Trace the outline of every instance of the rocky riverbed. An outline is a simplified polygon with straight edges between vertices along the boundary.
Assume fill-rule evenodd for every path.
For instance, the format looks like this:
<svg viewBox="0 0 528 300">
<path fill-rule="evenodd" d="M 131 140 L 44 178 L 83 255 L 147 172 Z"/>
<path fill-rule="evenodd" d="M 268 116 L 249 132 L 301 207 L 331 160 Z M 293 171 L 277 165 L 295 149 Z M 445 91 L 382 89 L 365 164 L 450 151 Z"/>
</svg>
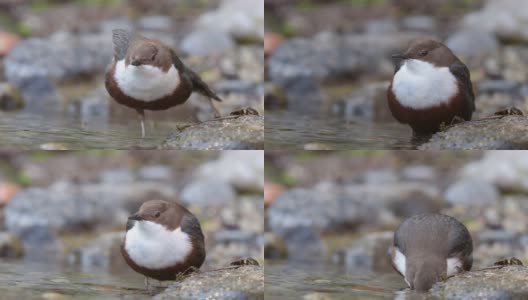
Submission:
<svg viewBox="0 0 528 300">
<path fill-rule="evenodd" d="M 402 278 L 393 271 L 387 253 L 395 228 L 406 218 L 417 213 L 438 212 L 453 216 L 465 224 L 471 233 L 474 244 L 474 262 L 472 272 L 451 278 L 435 287 L 425 296 L 455 299 L 476 299 L 481 295 L 521 299 L 526 291 L 522 282 L 528 278 L 528 268 L 520 266 L 493 267 L 495 262 L 514 257 L 528 264 L 527 223 L 525 216 L 528 212 L 526 165 L 526 151 L 423 152 L 406 151 L 386 152 L 356 152 L 352 151 L 322 154 L 275 152 L 267 156 L 266 215 L 265 250 L 271 266 L 266 269 L 266 280 L 270 280 L 272 298 L 281 298 L 285 296 L 310 297 L 315 293 L 324 298 L 337 293 L 339 299 L 352 295 L 368 297 L 395 297 L 400 294 L 421 299 L 419 295 L 407 290 Z M 285 279 L 283 273 L 294 279 L 287 286 L 278 284 Z M 306 268 L 310 269 L 309 275 L 303 272 Z M 492 267 L 484 272 L 478 270 Z"/>
<path fill-rule="evenodd" d="M 324 144 L 323 148 L 336 149 L 397 149 L 418 147 L 411 140 L 411 131 L 394 120 L 387 106 L 386 91 L 394 70 L 389 56 L 406 48 L 410 40 L 419 37 L 430 37 L 442 41 L 469 66 L 476 97 L 476 110 L 472 118 L 479 119 L 491 116 L 497 111 L 514 107 L 526 112 L 528 96 L 528 52 L 525 26 L 526 16 L 519 12 L 528 9 L 526 2 L 521 0 L 489 0 L 485 1 L 466 1 L 464 5 L 450 1 L 432 1 L 426 9 L 417 1 L 402 1 L 356 4 L 310 1 L 301 10 L 298 6 L 273 1 L 265 5 L 271 21 L 267 24 L 266 55 L 267 84 L 273 86 L 266 95 L 266 109 L 271 117 L 266 121 L 267 135 L 274 138 L 267 143 L 270 149 L 296 145 L 297 149 L 313 144 Z M 452 135 L 448 143 L 436 144 L 435 149 L 453 148 L 462 149 L 478 147 L 466 145 L 463 134 Z M 497 139 L 510 140 L 509 136 L 501 136 L 503 122 L 491 118 L 485 127 L 497 134 Z M 479 143 L 483 146 L 479 149 L 499 149 L 506 148 L 499 143 Z M 303 122 L 303 117 L 317 120 L 308 133 Z M 516 127 L 513 134 L 522 135 L 524 130 Z M 478 127 L 482 122 L 472 123 L 468 126 Z M 507 26 L 500 20 L 508 20 Z"/>
<path fill-rule="evenodd" d="M 44 4 L 37 10 L 27 0 L 9 4 L 7 12 L 18 11 L 4 17 L 15 25 L 7 29 L 25 28 L 24 36 L 2 35 L 5 29 L 0 25 L 0 39 L 11 47 L 0 53 L 1 74 L 0 79 L 0 134 L 6 147 L 45 148 L 46 143 L 61 144 L 64 149 L 92 148 L 158 148 L 174 132 L 185 126 L 213 118 L 213 112 L 206 98 L 194 94 L 184 105 L 162 112 L 147 112 L 147 140 L 138 139 L 139 128 L 138 117 L 133 110 L 116 104 L 104 89 L 104 73 L 112 58 L 111 30 L 118 28 L 133 30 L 151 38 L 157 39 L 176 49 L 183 61 L 204 78 L 223 100 L 216 108 L 225 116 L 236 110 L 251 108 L 264 115 L 263 62 L 263 0 L 213 0 L 215 1 L 173 3 L 169 1 L 159 1 L 155 4 L 147 5 L 141 1 L 123 2 L 118 1 L 114 4 L 78 3 Z M 226 137 L 245 148 L 262 149 L 261 142 L 230 132 L 225 132 Z M 263 122 L 247 120 L 242 129 L 263 127 Z M 210 140 L 194 145 L 200 149 L 208 149 L 219 142 Z M 203 139 L 202 130 L 192 131 L 197 140 Z M 57 19 L 64 21 L 57 25 Z M 180 148 L 190 148 L 187 144 Z"/>
<path fill-rule="evenodd" d="M 233 151 L 201 153 L 185 152 L 179 153 L 154 151 L 144 152 L 103 152 L 73 153 L 50 155 L 43 153 L 6 154 L 10 164 L 0 167 L 0 214 L 3 221 L 0 228 L 0 273 L 1 291 L 8 295 L 24 294 L 29 299 L 47 297 L 50 292 L 59 297 L 99 297 L 113 299 L 128 295 L 136 295 L 140 298 L 151 298 L 143 287 L 143 277 L 130 269 L 120 254 L 120 245 L 124 237 L 127 218 L 145 201 L 151 199 L 162 199 L 181 202 L 194 213 L 200 221 L 206 240 L 207 258 L 200 272 L 176 284 L 169 284 L 168 290 L 160 289 L 158 299 L 182 298 L 198 300 L 213 294 L 219 299 L 232 299 L 235 295 L 241 299 L 263 299 L 263 268 L 258 266 L 245 266 L 219 271 L 210 270 L 229 267 L 231 262 L 250 257 L 263 264 L 264 252 L 262 236 L 263 222 L 254 222 L 263 218 L 263 153 L 259 151 Z M 200 293 L 191 291 L 198 285 L 204 287 Z"/>
</svg>

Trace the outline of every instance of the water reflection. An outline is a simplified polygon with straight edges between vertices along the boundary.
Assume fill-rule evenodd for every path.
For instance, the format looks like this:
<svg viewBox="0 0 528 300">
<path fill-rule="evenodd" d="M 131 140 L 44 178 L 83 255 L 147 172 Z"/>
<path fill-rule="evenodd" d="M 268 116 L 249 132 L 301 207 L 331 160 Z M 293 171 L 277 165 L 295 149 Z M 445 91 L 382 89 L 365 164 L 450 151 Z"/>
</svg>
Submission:
<svg viewBox="0 0 528 300">
<path fill-rule="evenodd" d="M 0 112 L 0 144 L 3 149 L 30 149 L 41 148 L 46 149 L 50 148 L 83 149 L 153 149 L 158 147 L 162 142 L 177 125 L 157 122 L 147 123 L 147 135 L 146 139 L 141 139 L 139 120 L 128 120 L 117 123 L 111 123 L 104 121 L 92 120 L 91 122 L 83 123 L 73 116 L 56 113 L 35 114 L 27 112 L 8 113 Z"/>
<path fill-rule="evenodd" d="M 83 272 L 71 267 L 62 267 L 58 265 L 49 263 L 43 263 L 0 260 L 0 294 L 2 299 L 41 299 L 45 298 L 62 299 L 120 299 L 126 296 L 134 296 L 134 299 L 148 299 L 150 298 L 146 292 L 141 277 L 129 274 L 112 275 L 104 269 L 95 269 L 89 273 Z"/>
<path fill-rule="evenodd" d="M 265 126 L 266 149 L 301 149 L 308 144 L 321 144 L 329 147 L 332 149 L 415 149 L 416 145 L 412 141 L 412 133 L 410 127 L 395 123 L 379 123 L 375 124 L 364 122 L 366 123 L 351 122 L 334 115 L 325 114 L 303 115 L 295 112 L 287 111 L 266 111 Z"/>
<path fill-rule="evenodd" d="M 265 268 L 265 299 L 300 299 L 306 296 L 306 300 L 311 298 L 305 295 L 318 295 L 322 297 L 313 299 L 330 299 L 334 300 L 347 299 L 426 299 L 425 295 L 409 290 L 401 277 L 395 273 L 375 273 L 365 269 L 348 269 L 343 266 L 319 262 L 304 263 L 267 260 Z"/>
</svg>

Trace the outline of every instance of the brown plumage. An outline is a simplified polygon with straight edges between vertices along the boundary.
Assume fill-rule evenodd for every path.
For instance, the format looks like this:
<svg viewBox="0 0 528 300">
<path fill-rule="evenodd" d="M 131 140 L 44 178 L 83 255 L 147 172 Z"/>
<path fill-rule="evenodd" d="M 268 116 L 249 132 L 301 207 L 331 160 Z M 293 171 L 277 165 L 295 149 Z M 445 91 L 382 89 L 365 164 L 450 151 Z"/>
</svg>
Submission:
<svg viewBox="0 0 528 300">
<path fill-rule="evenodd" d="M 165 110 L 174 106 L 182 104 L 187 101 L 192 92 L 197 92 L 215 101 L 222 101 L 197 74 L 186 66 L 179 58 L 176 54 L 174 50 L 159 41 L 147 38 L 137 34 L 121 29 L 117 29 L 113 31 L 113 38 L 114 58 L 105 75 L 105 85 L 108 93 L 119 103 L 134 109 L 140 114 L 142 123 L 142 136 L 144 136 L 144 110 Z M 144 66 L 154 67 L 167 74 L 172 67 L 176 68 L 179 78 L 179 82 L 172 91 L 155 99 L 143 99 L 126 93 L 125 87 L 121 86 L 116 79 L 117 65 L 119 61 L 124 61 L 125 69 Z M 215 106 L 211 103 L 216 116 L 220 115 Z M 136 85 L 147 84 L 139 81 Z"/>
<path fill-rule="evenodd" d="M 457 81 L 457 90 L 456 94 L 446 101 L 434 106 L 417 108 L 402 104 L 403 99 L 398 99 L 393 90 L 394 80 L 394 76 L 391 82 L 387 94 L 389 107 L 395 119 L 401 123 L 410 125 L 415 134 L 430 134 L 440 130 L 441 124 L 450 125 L 457 119 L 470 120 L 475 107 L 473 90 L 469 72 L 466 66 L 454 55 L 450 49 L 441 43 L 430 39 L 419 39 L 412 42 L 407 50 L 404 54 L 393 55 L 395 62 L 395 76 L 406 62 L 414 60 L 426 62 L 438 68 L 447 68 Z M 437 93 L 444 92 L 439 90 Z"/>
<path fill-rule="evenodd" d="M 181 231 L 189 236 L 192 246 L 191 252 L 181 261 L 173 265 L 157 268 L 151 268 L 145 267 L 132 259 L 126 249 L 127 242 L 126 235 L 121 245 L 121 252 L 125 260 L 130 267 L 137 272 L 149 277 L 162 281 L 167 280 L 174 280 L 179 274 L 186 274 L 200 268 L 205 259 L 205 252 L 204 237 L 199 223 L 195 216 L 184 207 L 176 203 L 159 200 L 152 200 L 144 203 L 136 214 L 130 216 L 127 225 L 127 234 L 136 225 L 135 222 L 153 222 L 160 225 L 172 232 L 180 227 Z"/>
</svg>

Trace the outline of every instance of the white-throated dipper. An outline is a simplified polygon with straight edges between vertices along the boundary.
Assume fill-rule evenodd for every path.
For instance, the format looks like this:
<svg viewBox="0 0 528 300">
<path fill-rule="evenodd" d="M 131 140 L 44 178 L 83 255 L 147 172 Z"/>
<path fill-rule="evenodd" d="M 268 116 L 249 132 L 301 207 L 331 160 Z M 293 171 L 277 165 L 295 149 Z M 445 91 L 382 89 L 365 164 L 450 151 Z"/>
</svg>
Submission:
<svg viewBox="0 0 528 300">
<path fill-rule="evenodd" d="M 475 109 L 474 96 L 469 70 L 453 53 L 448 47 L 437 41 L 429 39 L 419 39 L 412 42 L 405 53 L 392 56 L 395 62 L 395 72 L 388 90 L 388 104 L 393 116 L 401 123 L 408 124 L 412 127 L 414 134 L 420 135 L 429 134 L 439 131 L 442 124 L 449 125 L 458 120 L 471 120 L 472 113 Z"/>
<path fill-rule="evenodd" d="M 182 104 L 188 99 L 193 91 L 200 93 L 209 98 L 215 112 L 215 116 L 219 117 L 219 113 L 211 100 L 222 101 L 195 72 L 190 69 L 179 59 L 174 50 L 160 42 L 122 29 L 115 29 L 113 33 L 113 42 L 114 56 L 113 61 L 106 73 L 105 84 L 108 93 L 119 103 L 134 109 L 139 113 L 141 120 L 142 137 L 145 137 L 144 118 L 145 120 L 144 110 L 165 110 L 177 105 Z"/>
<path fill-rule="evenodd" d="M 448 276 L 470 270 L 473 262 L 472 254 L 473 248 L 472 239 L 466 227 L 453 217 L 440 214 L 421 214 L 409 218 L 400 225 L 394 235 L 393 246 L 389 247 L 389 253 L 393 267 L 403 276 L 408 286 L 419 291 L 427 291 L 437 282 Z"/>
<path fill-rule="evenodd" d="M 205 258 L 204 237 L 199 222 L 193 214 L 181 205 L 171 202 L 159 200 L 151 200 L 142 204 L 138 212 L 130 216 L 127 225 L 127 231 L 121 246 L 121 252 L 126 262 L 133 270 L 146 276 L 145 281 L 148 290 L 148 278 L 153 278 L 160 281 L 175 280 L 177 275 L 186 274 L 201 267 Z"/>
</svg>

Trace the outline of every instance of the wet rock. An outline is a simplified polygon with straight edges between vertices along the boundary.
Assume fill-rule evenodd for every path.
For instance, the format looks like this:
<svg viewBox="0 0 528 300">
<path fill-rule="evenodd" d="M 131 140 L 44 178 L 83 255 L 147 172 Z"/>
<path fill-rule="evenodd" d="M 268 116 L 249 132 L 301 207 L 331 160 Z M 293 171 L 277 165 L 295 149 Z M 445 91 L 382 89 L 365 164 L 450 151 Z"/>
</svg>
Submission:
<svg viewBox="0 0 528 300">
<path fill-rule="evenodd" d="M 234 150 L 263 149 L 264 145 L 264 118 L 261 116 L 243 116 L 240 117 L 216 121 L 211 121 L 183 128 L 179 132 L 171 134 L 163 143 L 160 147 L 163 149 L 200 150 Z"/>
<path fill-rule="evenodd" d="M 110 116 L 110 104 L 108 92 L 106 91 L 105 87 L 101 86 L 86 96 L 81 98 L 78 103 L 80 112 L 81 122 L 88 125 L 97 127 L 98 126 L 103 126 L 107 124 Z"/>
<path fill-rule="evenodd" d="M 14 86 L 10 84 L 6 83 L 0 83 L 0 111 L 11 111 L 19 109 L 24 106 L 24 101 L 21 94 L 18 89 Z"/>
<path fill-rule="evenodd" d="M 171 18 L 167 16 L 157 15 L 149 15 L 151 16 L 146 16 L 142 17 L 138 20 L 138 24 L 140 28 L 148 30 L 170 31 L 173 27 L 173 23 Z"/>
<path fill-rule="evenodd" d="M 218 55 L 226 52 L 234 48 L 235 44 L 230 35 L 222 31 L 216 30 L 200 30 L 196 31 L 193 31 L 184 38 L 181 43 L 181 49 L 188 54 L 198 56 Z"/>
<path fill-rule="evenodd" d="M 287 248 L 288 258 L 289 260 L 306 261 L 312 261 L 316 258 L 325 256 L 328 250 L 322 239 L 321 233 L 317 231 L 312 227 L 302 226 L 282 229 L 275 233 L 285 242 Z"/>
<path fill-rule="evenodd" d="M 240 234 L 236 239 L 226 240 L 217 240 L 223 243 L 218 243 L 210 249 L 208 250 L 205 264 L 209 266 L 226 266 L 235 261 L 249 257 L 252 257 L 262 261 L 264 257 L 262 242 L 257 243 L 257 240 L 261 237 L 258 235 L 248 235 L 247 233 L 243 233 L 244 237 Z"/>
<path fill-rule="evenodd" d="M 452 204 L 457 205 L 483 205 L 493 203 L 499 200 L 500 197 L 498 189 L 492 184 L 486 181 L 475 179 L 467 179 L 465 180 L 459 181 L 450 186 L 445 193 L 445 199 Z"/>
<path fill-rule="evenodd" d="M 261 194 L 264 187 L 264 155 L 263 151 L 243 151 L 241 152 L 231 151 L 222 152 L 218 160 L 210 161 L 200 166 L 195 175 L 196 178 L 215 178 L 229 183 L 237 189 L 247 191 L 254 191 Z"/>
<path fill-rule="evenodd" d="M 528 157 L 522 154 L 525 152 L 509 151 L 491 151 L 486 153 L 482 159 L 467 164 L 461 171 L 461 177 L 466 179 L 477 178 L 488 182 L 497 186 L 502 190 L 509 191 L 528 191 Z"/>
<path fill-rule="evenodd" d="M 525 284 L 528 279 L 528 268 L 524 266 L 506 266 L 498 269 L 482 270 L 467 272 L 457 275 L 435 285 L 429 292 L 434 296 L 447 299 L 525 299 L 528 297 L 528 285 Z"/>
<path fill-rule="evenodd" d="M 368 184 L 377 184 L 394 183 L 399 181 L 399 177 L 397 173 L 392 169 L 381 169 L 377 170 L 372 170 L 367 172 L 364 176 L 364 181 Z"/>
<path fill-rule="evenodd" d="M 434 18 L 430 16 L 424 15 L 414 15 L 416 16 L 411 16 L 405 17 L 402 21 L 402 27 L 407 30 L 412 31 L 416 31 L 431 32 L 435 30 L 436 26 L 436 22 Z"/>
<path fill-rule="evenodd" d="M 371 83 L 361 88 L 350 95 L 341 99 L 334 105 L 333 110 L 334 113 L 344 114 L 345 118 L 348 120 L 360 120 L 381 122 L 392 121 L 393 119 L 392 114 L 389 109 L 387 102 L 387 90 L 390 82 L 380 82 L 378 83 Z"/>
<path fill-rule="evenodd" d="M 133 209 L 137 209 L 142 202 L 149 198 L 159 197 L 163 199 L 176 199 L 176 192 L 174 188 L 150 182 L 136 182 L 132 184 L 120 184 L 110 183 L 75 185 L 68 182 L 58 182 L 47 188 L 31 188 L 18 192 L 11 202 L 5 207 L 5 224 L 9 231 L 19 236 L 25 241 L 26 235 L 30 235 L 34 228 L 42 227 L 52 232 L 61 231 L 72 231 L 106 225 L 125 225 L 127 217 Z"/>
<path fill-rule="evenodd" d="M 431 181 L 435 180 L 436 176 L 436 172 L 435 169 L 429 166 L 425 165 L 414 165 L 416 166 L 411 166 L 407 167 L 402 171 L 402 175 L 404 179 L 411 181 Z"/>
<path fill-rule="evenodd" d="M 229 34 L 235 38 L 240 40 L 263 41 L 264 37 L 264 7 L 263 0 L 250 1 L 244 0 L 223 0 L 221 5 L 217 10 L 206 13 L 199 18 L 195 25 L 197 28 L 209 30 L 213 29 L 222 31 Z"/>
<path fill-rule="evenodd" d="M 215 90 L 222 99 L 222 102 L 215 106 L 220 110 L 220 115 L 228 115 L 232 112 L 247 108 L 252 108 L 259 112 L 262 116 L 264 113 L 263 97 L 264 97 L 262 85 L 261 83 L 257 83 L 239 80 L 227 80 L 215 84 Z"/>
<path fill-rule="evenodd" d="M 505 80 L 486 80 L 484 81 L 480 81 L 477 86 L 479 93 L 497 93 L 516 94 L 520 85 L 516 82 Z"/>
<path fill-rule="evenodd" d="M 220 213 L 220 219 L 223 225 L 228 228 L 234 228 L 241 229 L 256 234 L 261 234 L 264 230 L 264 222 L 255 222 L 255 220 L 261 219 L 264 214 L 263 201 L 262 197 L 257 196 L 253 197 L 248 197 L 246 196 L 230 203 L 223 208 Z"/>
<path fill-rule="evenodd" d="M 154 181 L 158 180 L 162 181 L 167 181 L 171 179 L 172 177 L 172 170 L 168 167 L 161 165 L 152 165 L 150 166 L 146 166 L 139 169 L 138 174 L 139 178 L 143 179 L 144 180 L 150 180 Z"/>
<path fill-rule="evenodd" d="M 285 229 L 299 227 L 311 227 L 323 230 L 334 230 L 342 228 L 353 228 L 359 225 L 373 223 L 378 224 L 395 222 L 396 214 L 405 214 L 405 211 L 396 210 L 397 207 L 406 207 L 405 203 L 419 199 L 423 203 L 434 205 L 440 199 L 438 191 L 435 187 L 422 183 L 386 183 L 383 189 L 379 189 L 379 184 L 358 184 L 343 186 L 332 184 L 320 184 L 311 189 L 293 189 L 281 193 L 272 206 L 268 209 L 268 219 L 270 228 L 274 233 Z"/>
<path fill-rule="evenodd" d="M 486 5 L 480 10 L 469 14 L 465 16 L 462 22 L 464 27 L 487 31 L 496 35 L 501 39 L 509 41 L 528 41 L 528 30 L 525 25 L 528 20 L 528 16 L 525 11 L 528 11 L 528 2 L 521 0 L 491 0 L 486 2 Z"/>
<path fill-rule="evenodd" d="M 388 19 L 374 19 L 376 20 L 371 20 L 366 22 L 365 27 L 365 32 L 369 33 L 370 34 L 389 33 L 393 33 L 398 31 L 398 27 L 396 22 L 394 20 Z"/>
<path fill-rule="evenodd" d="M 123 29 L 131 31 L 134 30 L 134 25 L 130 19 L 126 18 L 115 18 L 117 19 L 112 19 L 102 20 L 102 21 L 98 23 L 99 30 L 108 34 L 111 35 L 112 30 L 117 29 Z"/>
<path fill-rule="evenodd" d="M 5 232 L 0 232 L 0 258 L 18 258 L 24 256 L 24 248 L 22 242 L 15 236 L 9 233 Z"/>
<path fill-rule="evenodd" d="M 406 47 L 408 43 L 420 35 L 409 33 L 392 33 L 372 35 L 366 34 L 339 35 L 332 33 L 324 32 L 311 39 L 297 38 L 287 41 L 270 57 L 268 65 L 268 72 L 271 80 L 281 86 L 287 86 L 292 79 L 310 77 L 317 79 L 348 77 L 369 74 L 378 74 L 382 73 L 388 75 L 392 74 L 393 70 L 392 64 L 389 59 L 391 54 Z"/>
<path fill-rule="evenodd" d="M 264 235 L 264 247 L 265 259 L 284 259 L 288 258 L 288 250 L 286 245 L 284 241 L 281 237 L 276 234 L 267 231 Z"/>
<path fill-rule="evenodd" d="M 420 146 L 419 149 L 424 150 L 443 149 L 441 150 L 452 149 L 456 149 L 475 150 L 479 149 L 486 150 L 499 149 L 501 150 L 528 149 L 528 118 L 524 116 L 506 116 L 461 123 L 449 128 L 445 131 L 437 133 L 426 143 Z"/>
<path fill-rule="evenodd" d="M 128 267 L 123 259 L 122 260 L 120 249 L 121 244 L 125 235 L 125 232 L 112 232 L 103 234 L 86 246 L 76 249 L 68 254 L 68 263 L 75 265 L 79 265 L 83 271 L 89 271 L 101 267 L 110 270 L 127 270 Z"/>
<path fill-rule="evenodd" d="M 501 230 L 486 230 L 479 233 L 478 232 L 478 237 L 479 243 L 502 243 L 513 244 L 517 237 L 518 236 L 514 233 L 509 231 Z"/>
<path fill-rule="evenodd" d="M 26 102 L 26 107 L 38 106 L 42 109 L 50 108 L 47 106 L 58 107 L 59 100 L 58 91 L 51 81 L 62 81 L 68 79 L 77 78 L 84 75 L 99 74 L 103 73 L 112 56 L 112 48 L 107 34 L 84 34 L 78 35 L 62 32 L 58 32 L 48 38 L 32 38 L 19 42 L 4 60 L 5 74 L 8 81 L 20 89 Z"/>
<path fill-rule="evenodd" d="M 470 63 L 470 65 L 475 67 L 480 66 L 480 64 L 484 58 L 493 54 L 499 50 L 499 43 L 496 37 L 487 31 L 463 29 L 454 33 L 446 40 L 446 44 L 456 55 L 461 57 Z"/>
<path fill-rule="evenodd" d="M 265 85 L 265 110 L 272 109 L 278 109 L 287 107 L 288 102 L 286 94 L 282 88 L 272 83 L 266 82 Z"/>
<path fill-rule="evenodd" d="M 117 169 L 112 169 L 103 171 L 100 175 L 100 181 L 105 183 L 114 184 L 125 184 L 133 182 L 135 180 L 134 175 L 129 169 L 125 168 L 119 168 Z"/>
<path fill-rule="evenodd" d="M 232 51 L 230 51 L 223 56 L 220 61 L 220 69 L 224 75 L 229 78 L 237 79 L 261 85 L 264 80 L 264 51 L 262 46 L 242 46 L 236 48 Z"/>
<path fill-rule="evenodd" d="M 370 233 L 358 240 L 350 247 L 340 250 L 333 255 L 333 262 L 340 265 L 344 264 L 349 270 L 355 270 L 358 268 L 371 270 L 377 272 L 388 272 L 393 269 L 388 254 L 388 249 L 392 242 L 394 234 L 392 231 L 386 232 Z"/>
<path fill-rule="evenodd" d="M 211 272 L 207 272 L 195 273 L 185 279 L 181 282 L 172 283 L 164 292 L 155 296 L 154 300 L 175 299 L 202 299 L 237 300 L 264 299 L 264 271 L 262 267 L 258 266 L 244 266 L 236 269 Z"/>
<path fill-rule="evenodd" d="M 185 186 L 181 193 L 181 198 L 184 203 L 190 205 L 203 206 L 224 204 L 233 201 L 235 198 L 235 192 L 232 186 L 225 181 L 214 178 L 210 178 L 208 179 L 196 180 Z"/>
</svg>

